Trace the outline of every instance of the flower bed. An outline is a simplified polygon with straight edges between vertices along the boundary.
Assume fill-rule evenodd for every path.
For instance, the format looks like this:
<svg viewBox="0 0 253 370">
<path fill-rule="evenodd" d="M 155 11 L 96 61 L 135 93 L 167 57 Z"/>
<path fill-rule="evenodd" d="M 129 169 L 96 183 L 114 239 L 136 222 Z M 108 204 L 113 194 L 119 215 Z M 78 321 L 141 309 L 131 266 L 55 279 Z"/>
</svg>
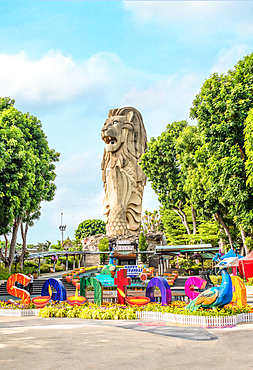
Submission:
<svg viewBox="0 0 253 370">
<path fill-rule="evenodd" d="M 138 307 L 134 307 L 109 303 L 104 303 L 101 307 L 87 301 L 83 306 L 72 306 L 65 302 L 58 303 L 54 302 L 40 310 L 34 308 L 32 303 L 28 308 L 20 304 L 16 305 L 5 302 L 0 302 L 0 316 L 28 316 L 53 317 L 67 317 L 71 318 L 78 317 L 84 319 L 115 320 L 130 320 L 134 319 L 155 320 L 160 320 L 175 323 L 180 323 L 186 325 L 198 325 L 206 327 L 217 327 L 232 326 L 240 323 L 253 321 L 253 307 L 248 305 L 243 308 L 238 308 L 231 305 L 228 305 L 221 309 L 209 310 L 200 309 L 194 312 L 191 312 L 185 309 L 186 303 L 181 301 L 176 301 L 166 306 L 155 303 L 151 303 L 146 306 Z"/>
<path fill-rule="evenodd" d="M 13 303 L 9 303 L 5 301 L 0 301 L 0 316 L 38 316 L 39 314 L 39 309 L 36 309 L 36 308 L 32 302 L 28 305 L 30 306 L 23 305 L 21 301 Z"/>
<path fill-rule="evenodd" d="M 125 319 L 123 320 L 135 319 L 137 318 L 136 309 L 137 308 L 123 305 L 107 304 L 103 304 L 102 306 L 98 306 L 94 304 L 88 302 L 81 306 L 71 306 L 67 303 L 64 302 L 59 304 L 54 304 L 50 306 L 47 306 L 40 310 L 39 315 L 41 317 L 66 317 L 71 318 L 78 317 L 84 319 L 92 319 L 107 320 L 111 319 L 114 320 Z"/>
</svg>

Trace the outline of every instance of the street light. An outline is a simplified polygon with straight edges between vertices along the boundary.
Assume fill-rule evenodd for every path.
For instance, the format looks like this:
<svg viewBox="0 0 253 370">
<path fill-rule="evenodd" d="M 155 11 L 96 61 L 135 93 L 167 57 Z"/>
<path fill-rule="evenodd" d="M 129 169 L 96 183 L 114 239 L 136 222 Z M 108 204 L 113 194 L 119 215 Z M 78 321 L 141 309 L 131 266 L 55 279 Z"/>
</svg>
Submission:
<svg viewBox="0 0 253 370">
<path fill-rule="evenodd" d="M 62 222 L 63 217 L 63 213 L 61 213 L 61 226 L 60 224 L 59 228 L 62 234 L 62 249 L 63 247 L 63 233 L 66 229 L 66 225 L 63 225 Z"/>
</svg>

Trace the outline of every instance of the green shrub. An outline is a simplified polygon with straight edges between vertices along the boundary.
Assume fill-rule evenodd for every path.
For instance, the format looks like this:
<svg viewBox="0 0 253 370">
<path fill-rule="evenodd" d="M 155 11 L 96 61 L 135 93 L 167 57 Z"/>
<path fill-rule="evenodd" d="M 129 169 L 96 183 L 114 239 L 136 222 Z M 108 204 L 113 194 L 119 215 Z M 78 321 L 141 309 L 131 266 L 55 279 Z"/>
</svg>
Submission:
<svg viewBox="0 0 253 370">
<path fill-rule="evenodd" d="M 52 268 L 52 264 L 50 264 L 44 263 L 46 264 L 42 264 L 40 267 L 40 272 L 43 273 L 49 273 L 50 271 L 51 266 Z"/>
<path fill-rule="evenodd" d="M 56 265 L 55 267 L 55 271 L 58 272 L 65 271 L 65 267 L 63 267 Z"/>
<path fill-rule="evenodd" d="M 143 232 L 141 232 L 139 238 L 139 250 L 142 251 L 147 251 L 148 247 L 148 243 L 146 242 L 146 238 Z M 141 258 L 140 256 L 142 262 L 145 263 L 147 262 L 147 255 L 145 254 L 141 254 Z"/>
<path fill-rule="evenodd" d="M 98 245 L 98 248 L 100 252 L 105 251 L 109 251 L 109 240 L 106 238 L 102 238 L 104 239 L 101 239 Z M 108 254 L 101 254 L 100 257 L 100 263 L 104 264 L 108 257 Z"/>
<path fill-rule="evenodd" d="M 222 276 L 219 276 L 211 275 L 210 278 L 213 284 L 216 285 L 220 285 L 222 281 Z"/>
<path fill-rule="evenodd" d="M 78 227 L 75 231 L 75 235 L 76 239 L 80 240 L 89 236 L 100 234 L 104 234 L 106 233 L 106 229 L 105 227 L 106 225 L 104 221 L 97 219 L 92 219 L 94 220 L 88 219 L 90 220 L 86 220 L 80 223 Z"/>
<path fill-rule="evenodd" d="M 247 282 L 246 283 L 247 286 L 252 286 L 253 284 L 253 278 L 249 278 Z"/>
<path fill-rule="evenodd" d="M 0 267 L 0 280 L 7 280 L 10 275 L 8 268 L 6 270 L 3 264 L 1 262 Z"/>
</svg>

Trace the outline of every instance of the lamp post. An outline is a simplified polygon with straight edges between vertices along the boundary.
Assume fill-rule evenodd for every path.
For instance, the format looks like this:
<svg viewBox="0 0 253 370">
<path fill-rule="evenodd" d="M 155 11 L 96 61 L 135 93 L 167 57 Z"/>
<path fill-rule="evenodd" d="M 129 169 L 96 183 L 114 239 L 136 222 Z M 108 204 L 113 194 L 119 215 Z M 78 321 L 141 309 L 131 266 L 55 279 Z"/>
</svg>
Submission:
<svg viewBox="0 0 253 370">
<path fill-rule="evenodd" d="M 63 213 L 61 213 L 61 226 L 60 224 L 59 228 L 62 234 L 62 249 L 63 247 L 63 233 L 66 229 L 66 225 L 63 225 L 62 223 L 63 217 Z"/>
</svg>

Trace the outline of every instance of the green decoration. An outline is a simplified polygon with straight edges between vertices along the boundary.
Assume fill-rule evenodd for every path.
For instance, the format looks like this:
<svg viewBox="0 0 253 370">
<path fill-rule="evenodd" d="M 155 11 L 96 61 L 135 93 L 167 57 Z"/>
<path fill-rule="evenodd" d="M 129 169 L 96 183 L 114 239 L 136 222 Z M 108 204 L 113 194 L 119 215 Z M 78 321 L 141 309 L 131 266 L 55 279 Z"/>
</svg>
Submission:
<svg viewBox="0 0 253 370">
<path fill-rule="evenodd" d="M 86 297 L 86 289 L 88 286 L 92 286 L 94 289 L 94 303 L 99 306 L 102 305 L 103 298 L 103 294 L 102 283 L 97 279 L 93 277 L 89 277 L 89 278 L 82 277 L 80 280 L 80 295 L 84 297 Z"/>
</svg>

